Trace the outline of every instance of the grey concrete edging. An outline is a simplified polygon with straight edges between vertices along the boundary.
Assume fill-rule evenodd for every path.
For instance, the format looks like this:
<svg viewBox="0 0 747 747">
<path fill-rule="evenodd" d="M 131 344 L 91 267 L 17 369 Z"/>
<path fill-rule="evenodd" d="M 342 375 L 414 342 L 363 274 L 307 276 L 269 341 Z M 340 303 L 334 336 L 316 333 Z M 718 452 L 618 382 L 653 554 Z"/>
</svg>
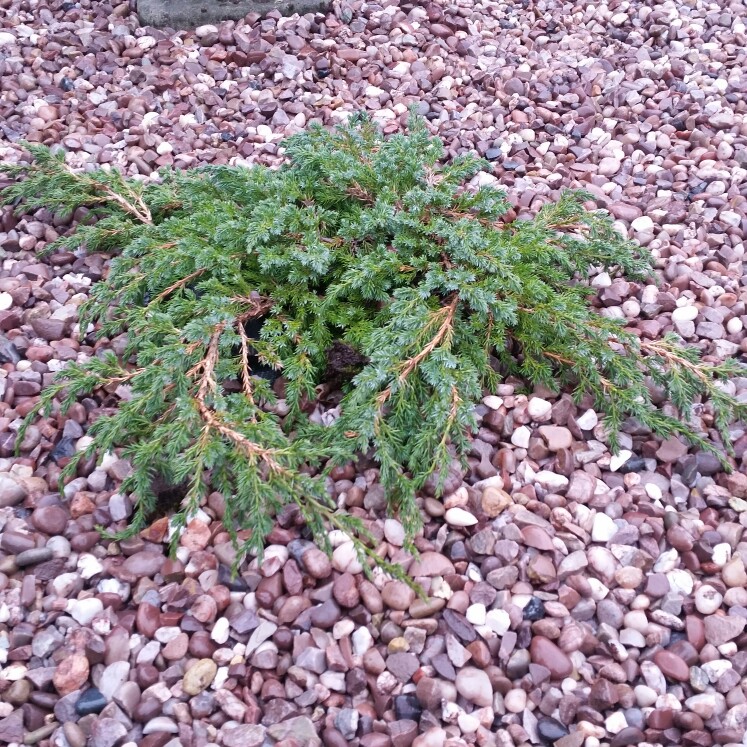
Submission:
<svg viewBox="0 0 747 747">
<path fill-rule="evenodd" d="M 217 24 L 225 20 L 240 20 L 250 13 L 257 13 L 264 15 L 273 10 L 279 10 L 283 15 L 302 14 L 328 9 L 331 0 L 137 0 L 137 13 L 142 25 L 180 29 L 190 29 L 209 24 Z"/>
</svg>

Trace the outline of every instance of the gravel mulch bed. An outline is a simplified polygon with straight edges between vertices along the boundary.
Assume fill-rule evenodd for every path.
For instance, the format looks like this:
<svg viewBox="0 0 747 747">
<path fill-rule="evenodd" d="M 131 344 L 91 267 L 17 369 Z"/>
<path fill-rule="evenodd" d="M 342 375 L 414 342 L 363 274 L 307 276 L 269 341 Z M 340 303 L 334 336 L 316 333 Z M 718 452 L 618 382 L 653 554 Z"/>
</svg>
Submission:
<svg viewBox="0 0 747 747">
<path fill-rule="evenodd" d="M 0 230 L 0 743 L 64 747 L 305 747 L 458 747 L 679 745 L 747 745 L 747 485 L 745 425 L 734 425 L 737 471 L 727 476 L 713 458 L 655 438 L 635 421 L 626 424 L 621 455 L 610 455 L 595 411 L 539 390 L 526 397 L 512 381 L 485 397 L 468 471 L 452 473 L 446 499 L 423 496 L 426 525 L 416 562 L 403 553 L 401 524 L 384 518 L 376 468 L 338 469 L 332 488 L 341 504 L 366 513 L 387 557 L 405 565 L 427 592 L 427 601 L 381 575 L 368 582 L 341 536 L 331 561 L 309 544 L 292 514 L 280 517 L 263 565 L 247 564 L 238 580 L 228 576 L 233 553 L 221 520 L 223 499 L 213 494 L 184 533 L 176 560 L 166 556 L 167 518 L 136 539 L 118 544 L 101 539 L 94 526 L 124 527 L 133 507 L 117 489 L 129 466 L 112 455 L 84 466 L 60 497 L 56 478 L 72 450 L 86 447 L 88 423 L 129 394 L 124 387 L 78 403 L 65 418 L 41 418 L 26 434 L 19 459 L 13 457 L 14 432 L 56 370 L 119 341 L 94 342 L 77 327 L 77 311 L 92 284 L 105 274 L 108 257 L 75 252 L 38 259 L 35 254 L 84 215 L 54 216 L 43 210 L 19 220 L 3 211 Z M 571 2 L 340 3 L 327 15 L 256 19 L 179 33 L 140 27 L 128 3 L 0 0 L 0 159 L 17 161 L 20 139 L 60 145 L 76 169 L 106 164 L 149 179 L 158 167 L 280 162 L 282 139 L 314 122 L 332 126 L 359 109 L 369 110 L 388 131 L 400 130 L 413 103 L 455 154 L 474 149 L 491 161 L 495 178 L 507 187 L 517 217 L 528 216 L 566 187 L 583 187 L 656 257 L 660 287 L 595 276 L 599 310 L 651 339 L 671 329 L 714 360 L 747 353 L 745 239 L 747 228 L 747 8 L 743 2 Z M 747 377 L 729 382 L 731 391 L 747 397 Z M 706 405 L 693 415 L 708 430 Z"/>
</svg>

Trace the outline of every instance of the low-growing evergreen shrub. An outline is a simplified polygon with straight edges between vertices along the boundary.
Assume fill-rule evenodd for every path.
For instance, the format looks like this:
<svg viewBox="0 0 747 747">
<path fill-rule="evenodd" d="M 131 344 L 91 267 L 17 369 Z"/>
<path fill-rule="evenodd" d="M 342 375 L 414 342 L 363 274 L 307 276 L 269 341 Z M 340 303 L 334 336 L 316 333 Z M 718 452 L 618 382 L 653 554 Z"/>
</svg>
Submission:
<svg viewBox="0 0 747 747">
<path fill-rule="evenodd" d="M 184 172 L 163 170 L 160 183 L 128 181 L 115 171 L 72 173 L 62 155 L 29 144 L 33 162 L 5 170 L 24 178 L 5 190 L 5 203 L 20 199 L 20 212 L 44 207 L 59 212 L 86 205 L 99 217 L 50 247 L 115 252 L 108 277 L 95 285 L 82 313 L 81 330 L 92 324 L 107 338 L 127 331 L 128 345 L 121 359 L 110 353 L 65 367 L 29 419 L 61 398 L 63 411 L 79 397 L 116 382 L 130 386 L 132 397 L 90 426 L 91 446 L 71 460 L 64 477 L 74 476 L 79 460 L 120 448 L 134 469 L 121 488 L 136 499 L 130 533 L 143 529 L 156 507 L 155 479 L 187 487 L 175 526 L 184 526 L 211 488 L 226 496 L 225 526 L 234 538 L 244 528 L 238 556 L 261 552 L 275 513 L 295 502 L 318 545 L 329 549 L 328 529 L 335 526 L 355 538 L 360 555 L 376 555 L 362 522 L 337 507 L 325 489 L 324 474 L 364 453 L 376 459 L 390 512 L 400 517 L 411 541 L 421 522 L 415 495 L 431 475 L 445 476 L 453 457 L 465 458 L 475 426 L 474 405 L 507 375 L 580 397 L 588 393 L 602 413 L 612 449 L 624 419 L 631 415 L 663 437 L 678 436 L 725 459 L 731 420 L 745 417 L 746 407 L 725 393 L 717 380 L 744 373 L 734 360 L 710 366 L 675 336 L 646 341 L 592 310 L 587 279 L 596 270 L 634 279 L 649 279 L 652 265 L 646 252 L 620 235 L 605 212 L 585 210 L 586 194 L 567 192 L 528 221 L 501 222 L 509 207 L 503 193 L 490 185 L 468 190 L 464 184 L 487 164 L 469 155 L 439 166 L 445 150 L 417 119 L 407 134 L 384 139 L 372 123 L 362 118 L 333 132 L 316 127 L 287 141 L 288 163 L 281 168 L 207 167 Z M 713 433 L 697 433 L 689 423 L 692 405 L 703 397 L 713 414 Z M 652 403 L 651 386 L 663 390 L 682 418 L 671 417 Z M 320 419 L 308 414 L 332 389 L 336 406 Z"/>
</svg>

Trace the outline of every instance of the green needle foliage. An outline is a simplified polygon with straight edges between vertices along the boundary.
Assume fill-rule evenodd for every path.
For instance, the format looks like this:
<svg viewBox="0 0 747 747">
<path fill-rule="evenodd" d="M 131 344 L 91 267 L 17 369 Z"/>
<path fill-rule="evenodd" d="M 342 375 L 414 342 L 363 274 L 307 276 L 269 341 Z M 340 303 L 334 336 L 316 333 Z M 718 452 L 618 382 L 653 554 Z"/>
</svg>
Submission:
<svg viewBox="0 0 747 747">
<path fill-rule="evenodd" d="M 606 213 L 584 209 L 588 194 L 567 192 L 529 221 L 501 222 L 509 207 L 502 192 L 490 186 L 468 191 L 464 184 L 488 164 L 470 155 L 439 166 L 445 150 L 417 119 L 407 134 L 384 139 L 371 122 L 362 118 L 333 132 L 316 127 L 287 141 L 288 164 L 280 168 L 207 167 L 185 172 L 164 170 L 160 183 L 127 181 L 115 171 L 72 173 L 61 155 L 31 144 L 32 163 L 4 170 L 25 177 L 3 191 L 5 203 L 20 200 L 19 210 L 92 208 L 97 218 L 50 247 L 115 252 L 108 277 L 94 286 L 80 324 L 94 323 L 103 337 L 128 332 L 128 348 L 119 360 L 112 352 L 65 368 L 26 422 L 61 398 L 63 411 L 81 396 L 116 383 L 128 383 L 133 397 L 89 427 L 93 443 L 70 463 L 64 476 L 74 476 L 78 461 L 119 448 L 135 469 L 122 487 L 137 499 L 130 533 L 143 529 L 156 507 L 155 480 L 188 485 L 176 525 L 184 526 L 211 488 L 226 496 L 226 527 L 239 542 L 239 556 L 260 553 L 276 512 L 295 502 L 318 544 L 329 550 L 328 528 L 336 527 L 351 535 L 362 558 L 378 559 L 363 523 L 338 508 L 325 489 L 324 475 L 332 468 L 367 453 L 377 460 L 390 511 L 400 517 L 411 540 L 421 524 L 415 494 L 432 474 L 444 477 L 454 456 L 465 458 L 476 425 L 474 405 L 507 374 L 580 397 L 588 393 L 603 413 L 612 449 L 624 419 L 631 415 L 663 437 L 678 436 L 717 454 L 730 447 L 728 425 L 747 409 L 725 393 L 718 380 L 744 374 L 734 361 L 708 366 L 674 335 L 652 343 L 627 332 L 621 322 L 597 315 L 590 306 L 589 274 L 600 270 L 641 280 L 651 276 L 650 258 L 618 233 Z M 342 390 L 337 419 L 322 426 L 308 414 L 330 376 Z M 715 445 L 688 424 L 693 404 L 702 398 L 709 403 L 722 444 Z M 278 395 L 268 378 L 255 375 L 257 365 L 281 373 L 287 414 L 272 414 Z M 682 417 L 674 418 L 652 404 L 651 385 L 662 388 Z"/>
</svg>

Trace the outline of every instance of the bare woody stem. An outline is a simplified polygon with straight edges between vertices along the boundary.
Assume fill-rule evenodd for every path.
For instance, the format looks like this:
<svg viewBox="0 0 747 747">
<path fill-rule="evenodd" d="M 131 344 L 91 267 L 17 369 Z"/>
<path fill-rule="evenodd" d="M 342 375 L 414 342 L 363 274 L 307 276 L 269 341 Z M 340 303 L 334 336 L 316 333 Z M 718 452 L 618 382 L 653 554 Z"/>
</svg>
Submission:
<svg viewBox="0 0 747 747">
<path fill-rule="evenodd" d="M 213 375 L 219 355 L 219 340 L 227 324 L 221 323 L 214 328 L 202 366 L 202 374 L 197 393 L 195 397 L 200 415 L 207 426 L 232 442 L 249 460 L 261 459 L 267 466 L 270 471 L 279 474 L 293 475 L 290 471 L 280 465 L 275 458 L 281 451 L 271 448 L 264 448 L 251 441 L 241 433 L 224 422 L 216 412 L 206 404 L 208 395 L 216 390 L 217 385 Z"/>
<path fill-rule="evenodd" d="M 711 383 L 701 367 L 676 353 L 663 342 L 655 341 L 641 341 L 640 346 L 641 350 L 665 359 L 671 365 L 677 365 L 682 367 L 698 378 L 701 382 L 707 385 Z"/>
<path fill-rule="evenodd" d="M 127 212 L 135 217 L 141 222 L 148 225 L 152 225 L 153 223 L 151 212 L 140 196 L 134 194 L 135 200 L 135 204 L 130 203 L 123 197 L 106 186 L 104 191 L 108 199 L 117 203 Z"/>
<path fill-rule="evenodd" d="M 403 368 L 398 377 L 399 384 L 403 383 L 406 379 L 435 348 L 442 343 L 444 339 L 451 331 L 453 327 L 453 322 L 459 299 L 459 296 L 455 294 L 450 304 L 440 309 L 436 314 L 444 316 L 444 319 L 436 334 L 426 346 L 416 355 L 405 362 Z"/>
<path fill-rule="evenodd" d="M 455 386 L 451 386 L 451 405 L 450 410 L 440 443 L 441 449 L 445 446 L 453 425 L 455 423 L 458 413 L 458 408 L 462 401 Z"/>
<path fill-rule="evenodd" d="M 159 302 L 167 297 L 176 290 L 187 285 L 192 280 L 202 275 L 206 270 L 206 268 L 201 268 L 191 273 L 178 281 L 175 282 L 162 291 L 154 300 L 154 302 Z"/>
<path fill-rule="evenodd" d="M 251 382 L 251 373 L 249 363 L 249 346 L 248 339 L 243 324 L 239 322 L 237 326 L 241 342 L 242 385 L 244 393 L 250 403 L 254 404 L 253 393 Z M 256 422 L 256 416 L 252 415 L 252 422 Z"/>
<path fill-rule="evenodd" d="M 436 334 L 420 352 L 403 363 L 402 369 L 398 376 L 398 383 L 402 384 L 407 378 L 433 350 L 437 347 L 452 330 L 455 313 L 458 305 L 459 297 L 456 293 L 449 305 L 441 308 L 434 313 L 433 322 L 437 321 L 440 317 L 444 318 Z M 384 405 L 391 395 L 391 385 L 377 395 L 377 402 L 380 408 Z"/>
<path fill-rule="evenodd" d="M 565 365 L 568 365 L 572 367 L 576 365 L 575 362 L 569 359 L 548 351 L 542 351 L 544 356 L 557 361 Z M 599 377 L 599 382 L 606 392 L 615 388 L 610 380 L 600 374 Z"/>
<path fill-rule="evenodd" d="M 125 212 L 133 216 L 142 223 L 149 225 L 153 224 L 152 214 L 142 198 L 133 191 L 128 189 L 133 199 L 131 202 L 108 186 L 99 182 L 93 181 L 90 185 L 102 192 L 104 197 L 91 198 L 99 202 L 106 201 L 113 202 L 120 206 Z M 69 167 L 65 166 L 65 170 L 76 179 L 81 179 L 79 175 Z"/>
</svg>

